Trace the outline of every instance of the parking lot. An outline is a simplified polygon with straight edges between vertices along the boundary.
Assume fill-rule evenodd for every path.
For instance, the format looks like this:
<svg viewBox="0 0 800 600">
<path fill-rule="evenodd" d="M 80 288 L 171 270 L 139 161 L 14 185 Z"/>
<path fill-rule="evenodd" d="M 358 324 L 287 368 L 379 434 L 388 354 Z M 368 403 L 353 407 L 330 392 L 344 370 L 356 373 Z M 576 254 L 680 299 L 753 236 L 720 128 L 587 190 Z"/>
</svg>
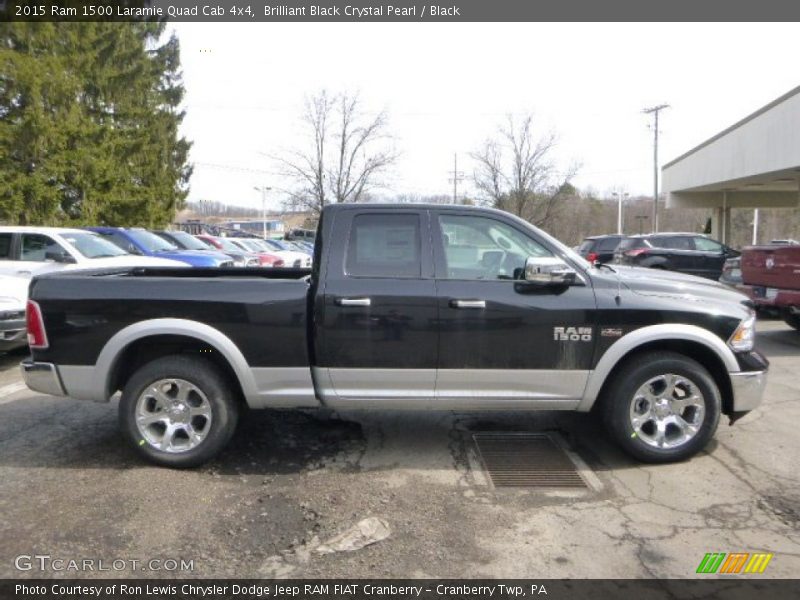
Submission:
<svg viewBox="0 0 800 600">
<path fill-rule="evenodd" d="M 0 358 L 0 577 L 98 576 L 97 571 L 16 570 L 15 559 L 21 555 L 48 555 L 52 558 L 145 561 L 100 576 L 289 577 L 644 577 L 675 578 L 692 576 L 706 552 L 767 552 L 775 554 L 762 577 L 794 577 L 800 570 L 800 446 L 796 429 L 800 419 L 800 336 L 779 320 L 759 323 L 758 345 L 772 363 L 764 405 L 731 428 L 723 421 L 708 451 L 687 463 L 650 467 L 633 462 L 609 443 L 591 415 L 559 413 L 469 415 L 448 413 L 390 412 L 352 413 L 246 413 L 234 442 L 218 460 L 199 470 L 177 471 L 145 465 L 118 437 L 115 406 L 41 396 L 24 389 L 17 370 L 20 354 Z M 492 488 L 476 456 L 472 434 L 477 431 L 543 431 L 555 434 L 590 467 L 590 489 L 571 491 Z M 351 552 L 320 552 L 320 544 L 368 517 L 381 517 L 391 530 L 384 540 Z M 152 560 L 193 560 L 190 571 L 139 572 Z"/>
</svg>

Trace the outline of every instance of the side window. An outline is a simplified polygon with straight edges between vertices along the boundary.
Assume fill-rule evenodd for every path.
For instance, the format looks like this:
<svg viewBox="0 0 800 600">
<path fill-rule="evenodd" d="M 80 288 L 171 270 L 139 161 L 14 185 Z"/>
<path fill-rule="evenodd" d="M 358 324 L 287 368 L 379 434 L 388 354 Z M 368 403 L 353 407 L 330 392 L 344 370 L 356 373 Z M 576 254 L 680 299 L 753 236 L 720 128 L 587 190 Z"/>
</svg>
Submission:
<svg viewBox="0 0 800 600">
<path fill-rule="evenodd" d="M 551 252 L 543 246 L 518 230 L 498 220 L 486 217 L 451 215 L 443 215 L 439 217 L 446 271 L 440 277 L 446 279 L 509 280 L 520 277 L 529 256 L 552 256 Z"/>
<path fill-rule="evenodd" d="M 130 253 L 132 249 L 135 249 L 131 242 L 121 235 L 117 233 L 101 233 L 101 237 L 113 243 L 120 248 Z"/>
<path fill-rule="evenodd" d="M 655 247 L 659 248 L 683 250 L 693 250 L 692 241 L 689 236 L 661 236 L 652 238 L 651 241 Z"/>
<path fill-rule="evenodd" d="M 694 242 L 696 250 L 706 252 L 723 253 L 723 248 L 722 244 L 714 240 L 707 238 L 698 236 L 694 238 Z"/>
<path fill-rule="evenodd" d="M 12 233 L 0 233 L 0 260 L 8 260 L 12 259 L 11 253 L 12 247 Z"/>
<path fill-rule="evenodd" d="M 349 238 L 346 257 L 346 274 L 355 277 L 421 278 L 421 252 L 420 217 L 415 214 L 362 214 L 354 217 Z"/>
<path fill-rule="evenodd" d="M 602 239 L 599 244 L 597 250 L 601 252 L 613 252 L 621 242 L 621 238 L 612 237 Z"/>
<path fill-rule="evenodd" d="M 25 261 L 42 262 L 47 261 L 47 254 L 65 254 L 65 250 L 56 242 L 48 236 L 37 234 L 22 234 L 22 240 L 20 260 Z"/>
</svg>

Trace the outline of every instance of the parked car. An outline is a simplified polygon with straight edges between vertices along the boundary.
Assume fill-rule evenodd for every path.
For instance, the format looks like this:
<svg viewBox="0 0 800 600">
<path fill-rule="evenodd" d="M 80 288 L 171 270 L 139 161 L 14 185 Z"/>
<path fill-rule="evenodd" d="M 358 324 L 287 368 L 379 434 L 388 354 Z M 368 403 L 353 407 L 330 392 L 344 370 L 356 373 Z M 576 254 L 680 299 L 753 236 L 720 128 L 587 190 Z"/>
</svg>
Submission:
<svg viewBox="0 0 800 600">
<path fill-rule="evenodd" d="M 0 226 L 0 274 L 28 277 L 50 271 L 68 269 L 146 266 L 178 266 L 183 264 L 163 257 L 153 257 L 132 255 L 94 233 L 79 229 L 19 226 Z"/>
<path fill-rule="evenodd" d="M 226 253 L 233 252 L 238 252 L 243 254 L 248 257 L 248 261 L 255 261 L 258 266 L 263 267 L 280 267 L 284 266 L 284 260 L 274 254 L 263 251 L 254 251 L 244 246 L 236 244 L 228 238 L 212 236 L 207 234 L 200 234 L 196 236 L 201 241 L 211 247 L 225 251 Z"/>
<path fill-rule="evenodd" d="M 283 258 L 287 266 L 298 268 L 311 268 L 312 260 L 312 256 L 306 253 L 293 249 L 290 245 L 285 242 L 277 240 L 257 240 L 272 251 Z"/>
<path fill-rule="evenodd" d="M 25 318 L 25 308 L 30 280 L 28 278 L 0 275 L 0 352 L 6 352 L 27 345 Z"/>
<path fill-rule="evenodd" d="M 154 231 L 152 232 L 181 249 L 203 252 L 212 254 L 216 256 L 226 256 L 233 261 L 233 266 L 240 267 L 251 266 L 249 267 L 259 266 L 260 262 L 257 256 L 241 251 L 228 251 L 212 247 L 208 245 L 196 237 L 184 231 L 163 231 Z"/>
<path fill-rule="evenodd" d="M 580 255 L 590 262 L 597 262 L 604 263 L 611 262 L 614 258 L 614 253 L 620 243 L 627 236 L 620 234 L 612 234 L 608 235 L 592 236 L 585 238 L 577 250 Z"/>
<path fill-rule="evenodd" d="M 701 234 L 687 233 L 665 233 L 634 235 L 622 241 L 614 252 L 614 262 L 618 264 L 645 267 L 679 272 L 717 280 L 721 277 L 723 263 L 729 258 L 739 256 L 739 252 L 719 242 Z"/>
<path fill-rule="evenodd" d="M 241 407 L 270 408 L 509 410 L 552 409 L 588 411 L 595 407 L 619 445 L 641 461 L 664 462 L 686 459 L 707 446 L 723 413 L 734 421 L 760 404 L 769 363 L 754 348 L 755 317 L 746 296 L 721 284 L 681 274 L 592 265 L 547 234 L 508 213 L 472 206 L 335 204 L 322 209 L 316 270 L 189 270 L 174 273 L 145 269 L 111 277 L 70 273 L 46 275 L 33 280 L 28 306 L 31 359 L 22 363 L 25 380 L 34 391 L 104 402 L 120 391 L 119 419 L 125 438 L 137 452 L 156 463 L 176 467 L 196 466 L 214 457 L 231 439 Z"/>
<path fill-rule="evenodd" d="M 173 259 L 187 264 L 194 267 L 233 267 L 233 259 L 221 253 L 215 255 L 209 254 L 204 251 L 184 250 L 174 244 L 151 232 L 141 228 L 96 227 L 86 227 L 87 230 L 95 232 L 127 252 L 138 255 Z"/>
<path fill-rule="evenodd" d="M 741 258 L 742 283 L 739 287 L 760 308 L 777 309 L 786 323 L 800 332 L 800 245 L 791 243 L 782 245 L 772 244 L 767 245 L 744 247 Z"/>
</svg>

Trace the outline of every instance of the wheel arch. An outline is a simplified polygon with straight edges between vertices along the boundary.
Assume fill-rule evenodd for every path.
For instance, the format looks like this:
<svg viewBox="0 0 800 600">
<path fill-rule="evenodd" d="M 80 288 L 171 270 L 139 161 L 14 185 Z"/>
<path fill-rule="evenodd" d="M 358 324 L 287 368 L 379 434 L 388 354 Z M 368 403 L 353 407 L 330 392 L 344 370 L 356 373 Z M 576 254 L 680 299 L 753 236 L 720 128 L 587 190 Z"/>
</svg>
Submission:
<svg viewBox="0 0 800 600">
<path fill-rule="evenodd" d="M 707 330 L 691 325 L 662 324 L 638 329 L 617 340 L 603 355 L 590 375 L 583 397 L 577 411 L 590 411 L 602 396 L 604 391 L 629 358 L 641 353 L 662 350 L 677 352 L 695 360 L 707 369 L 714 379 L 720 391 L 722 403 L 722 412 L 727 415 L 733 411 L 733 393 L 729 372 L 739 372 L 740 368 L 732 351 L 720 338 Z"/>
<path fill-rule="evenodd" d="M 210 326 L 196 321 L 181 319 L 154 319 L 136 323 L 117 332 L 104 346 L 95 365 L 96 394 L 105 400 L 122 387 L 133 372 L 140 366 L 162 356 L 195 352 L 204 359 L 216 364 L 238 389 L 244 399 L 255 396 L 255 381 L 247 361 L 233 341 L 220 331 Z M 143 348 L 151 352 L 145 359 L 142 355 Z"/>
</svg>

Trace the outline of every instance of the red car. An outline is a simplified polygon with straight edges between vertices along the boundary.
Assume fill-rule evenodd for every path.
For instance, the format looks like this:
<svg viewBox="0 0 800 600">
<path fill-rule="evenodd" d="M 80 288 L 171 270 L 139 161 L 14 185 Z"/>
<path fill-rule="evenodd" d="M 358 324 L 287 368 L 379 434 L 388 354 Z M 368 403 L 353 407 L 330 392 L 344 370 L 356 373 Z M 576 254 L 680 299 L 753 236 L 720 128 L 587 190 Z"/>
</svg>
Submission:
<svg viewBox="0 0 800 600">
<path fill-rule="evenodd" d="M 241 253 L 242 249 L 225 238 L 212 236 L 207 234 L 201 234 L 194 236 L 196 237 L 211 247 L 224 251 L 229 251 Z M 258 258 L 260 267 L 284 267 L 284 260 L 273 254 L 265 252 L 251 252 L 250 255 Z"/>
</svg>

